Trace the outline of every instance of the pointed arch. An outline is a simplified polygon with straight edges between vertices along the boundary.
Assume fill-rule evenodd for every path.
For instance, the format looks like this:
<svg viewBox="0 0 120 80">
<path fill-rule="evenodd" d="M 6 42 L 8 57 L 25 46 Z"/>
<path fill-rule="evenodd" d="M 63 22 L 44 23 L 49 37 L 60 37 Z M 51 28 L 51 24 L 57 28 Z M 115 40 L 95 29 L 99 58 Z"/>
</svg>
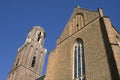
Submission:
<svg viewBox="0 0 120 80">
<path fill-rule="evenodd" d="M 85 23 L 84 19 L 84 15 L 81 13 L 77 13 L 76 16 L 76 31 L 83 27 L 84 27 Z"/>
<path fill-rule="evenodd" d="M 76 13 L 74 17 L 73 17 L 71 22 L 70 25 L 71 29 L 70 27 L 70 34 L 71 34 L 77 31 L 83 27 L 85 26 L 85 24 L 84 15 L 81 13 Z"/>
<path fill-rule="evenodd" d="M 74 80 L 78 79 L 83 80 L 85 80 L 85 69 L 84 56 L 84 45 L 82 39 L 78 38 L 77 38 L 74 45 L 73 52 L 74 50 L 73 55 L 73 66 L 74 64 L 73 71 L 73 76 Z"/>
</svg>

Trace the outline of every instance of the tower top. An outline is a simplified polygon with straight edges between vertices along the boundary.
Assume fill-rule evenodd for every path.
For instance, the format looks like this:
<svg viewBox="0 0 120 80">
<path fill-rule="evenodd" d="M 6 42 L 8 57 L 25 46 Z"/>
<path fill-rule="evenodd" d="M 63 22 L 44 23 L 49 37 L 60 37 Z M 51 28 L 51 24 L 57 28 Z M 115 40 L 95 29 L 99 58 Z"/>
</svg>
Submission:
<svg viewBox="0 0 120 80">
<path fill-rule="evenodd" d="M 28 32 L 30 32 L 34 29 L 38 30 L 42 30 L 44 32 L 46 31 L 40 26 L 33 26 L 33 28 Z"/>
<path fill-rule="evenodd" d="M 80 8 L 79 4 L 78 6 L 77 4 L 76 8 Z"/>
<path fill-rule="evenodd" d="M 33 26 L 33 27 L 29 32 L 25 43 L 29 42 L 30 43 L 34 43 L 35 44 L 36 43 L 40 45 L 41 46 L 43 46 L 44 42 L 45 35 L 45 31 L 42 27 L 38 26 Z"/>
<path fill-rule="evenodd" d="M 7 80 L 22 80 L 20 79 L 29 80 L 38 80 L 36 79 L 42 76 L 42 72 L 44 63 L 45 57 L 47 51 L 48 50 L 43 47 L 45 38 L 45 32 L 43 28 L 39 26 L 33 26 L 33 27 L 29 32 L 26 39 L 25 43 L 19 48 L 18 47 L 18 52 L 15 60 L 11 70 L 10 72 Z M 20 73 L 23 72 L 25 73 Z"/>
</svg>

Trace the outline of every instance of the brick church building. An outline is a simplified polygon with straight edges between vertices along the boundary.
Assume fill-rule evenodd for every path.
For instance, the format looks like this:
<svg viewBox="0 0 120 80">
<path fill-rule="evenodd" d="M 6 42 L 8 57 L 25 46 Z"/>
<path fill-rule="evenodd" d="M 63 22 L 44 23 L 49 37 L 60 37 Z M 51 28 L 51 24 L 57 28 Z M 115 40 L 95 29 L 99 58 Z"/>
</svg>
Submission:
<svg viewBox="0 0 120 80">
<path fill-rule="evenodd" d="M 25 42 L 18 50 L 18 52 L 15 60 L 7 80 L 120 80 L 120 34 L 111 23 L 110 18 L 103 15 L 102 9 L 99 8 L 98 11 L 96 11 L 80 8 L 78 5 L 74 10 L 74 11 L 71 17 L 68 22 L 59 38 L 57 39 L 56 43 L 56 47 L 49 55 L 48 64 L 46 74 L 44 77 L 42 74 L 42 70 L 45 57 L 47 49 L 43 48 L 43 47 L 45 36 L 45 32 L 43 28 L 36 26 L 31 29 L 28 34 L 27 38 Z"/>
</svg>

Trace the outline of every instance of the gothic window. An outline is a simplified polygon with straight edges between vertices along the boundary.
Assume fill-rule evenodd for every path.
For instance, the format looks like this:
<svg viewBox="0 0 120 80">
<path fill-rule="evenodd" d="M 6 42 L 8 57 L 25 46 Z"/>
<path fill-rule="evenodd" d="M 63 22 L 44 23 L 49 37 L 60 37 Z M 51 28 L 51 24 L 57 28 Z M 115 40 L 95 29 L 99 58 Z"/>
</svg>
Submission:
<svg viewBox="0 0 120 80">
<path fill-rule="evenodd" d="M 78 79 L 81 80 L 85 80 L 85 69 L 84 56 L 84 48 L 83 43 L 81 39 L 78 39 L 75 44 L 74 49 L 74 71 L 73 69 L 74 73 L 73 77 L 74 75 L 74 80 Z"/>
<path fill-rule="evenodd" d="M 38 35 L 38 43 L 41 37 L 41 31 Z"/>
<path fill-rule="evenodd" d="M 34 56 L 32 62 L 31 67 L 34 67 L 35 65 L 36 60 L 36 56 Z"/>
</svg>

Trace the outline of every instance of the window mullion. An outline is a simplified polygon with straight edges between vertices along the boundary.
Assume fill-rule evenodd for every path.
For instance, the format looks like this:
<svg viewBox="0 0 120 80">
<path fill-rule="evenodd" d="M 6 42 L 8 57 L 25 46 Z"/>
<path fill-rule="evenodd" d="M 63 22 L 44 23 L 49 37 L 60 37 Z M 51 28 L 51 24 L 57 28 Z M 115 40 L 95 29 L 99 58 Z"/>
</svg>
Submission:
<svg viewBox="0 0 120 80">
<path fill-rule="evenodd" d="M 80 60 L 81 72 L 81 77 L 83 74 L 83 62 L 82 57 L 83 59 L 82 54 L 83 56 L 82 51 L 82 44 L 80 44 Z"/>
<path fill-rule="evenodd" d="M 74 54 L 74 78 L 78 77 L 77 76 L 77 49 L 76 48 L 78 47 L 75 47 Z"/>
<path fill-rule="evenodd" d="M 84 59 L 84 48 L 82 43 L 78 41 L 75 46 L 74 49 L 74 79 L 78 79 L 83 80 L 85 79 L 85 72 Z"/>
<path fill-rule="evenodd" d="M 78 60 L 78 44 L 76 50 L 77 48 L 76 52 L 77 50 L 77 78 L 79 76 L 78 73 L 79 73 L 78 68 L 79 68 L 78 63 L 79 65 Z"/>
</svg>

